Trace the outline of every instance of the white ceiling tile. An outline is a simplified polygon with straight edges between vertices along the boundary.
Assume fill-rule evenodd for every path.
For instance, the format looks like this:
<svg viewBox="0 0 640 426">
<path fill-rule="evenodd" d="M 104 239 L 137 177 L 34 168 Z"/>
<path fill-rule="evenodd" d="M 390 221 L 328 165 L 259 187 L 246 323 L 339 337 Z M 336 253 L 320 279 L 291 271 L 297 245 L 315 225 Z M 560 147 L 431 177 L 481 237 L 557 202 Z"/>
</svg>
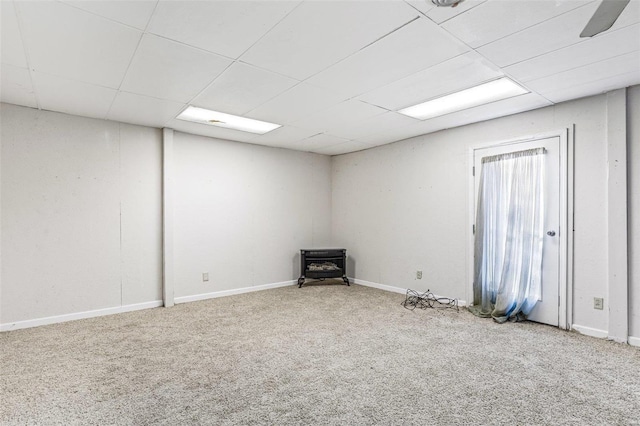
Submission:
<svg viewBox="0 0 640 426">
<path fill-rule="evenodd" d="M 337 62 L 418 16 L 418 12 L 402 1 L 351 2 L 341 1 L 311 1 L 303 3 L 298 7 L 245 53 L 242 57 L 243 61 L 290 76 L 299 80 L 303 80 Z"/>
<path fill-rule="evenodd" d="M 256 134 L 252 133 L 239 131 L 213 126 L 174 119 L 168 122 L 165 127 L 179 131 L 192 134 L 239 142 L 249 142 L 257 136 Z"/>
<path fill-rule="evenodd" d="M 549 101 L 534 93 L 524 95 L 476 107 L 450 114 L 423 121 L 417 121 L 413 124 L 390 130 L 385 130 L 357 139 L 357 141 L 375 146 L 451 128 L 491 119 L 503 116 L 551 105 Z"/>
<path fill-rule="evenodd" d="M 14 2 L 10 1 L 0 1 L 0 13 L 1 17 L 0 26 L 0 40 L 1 44 L 0 51 L 1 63 L 26 68 L 27 64 L 26 57 L 24 53 L 23 45 L 18 22 L 14 6 Z"/>
<path fill-rule="evenodd" d="M 315 85 L 331 89 L 348 97 L 359 95 L 402 78 L 468 51 L 468 47 L 461 43 L 441 29 L 438 25 L 423 17 L 413 22 L 311 78 L 308 82 Z"/>
<path fill-rule="evenodd" d="M 549 101 L 543 97 L 535 93 L 529 93 L 523 95 L 468 109 L 427 120 L 414 126 L 413 130 L 417 131 L 417 134 L 425 134 L 487 120 L 552 105 Z"/>
<path fill-rule="evenodd" d="M 497 65 L 503 67 L 523 61 L 586 40 L 578 37 L 585 23 L 589 20 L 597 8 L 598 3 L 591 3 L 511 35 L 479 48 L 478 52 Z"/>
<path fill-rule="evenodd" d="M 387 110 L 356 100 L 348 100 L 339 104 L 303 118 L 293 123 L 293 126 L 306 129 L 314 130 L 319 133 L 332 129 L 349 128 L 356 122 L 384 113 Z"/>
<path fill-rule="evenodd" d="M 18 11 L 23 23 L 23 35 L 29 54 L 31 68 L 37 71 L 108 87 L 117 88 L 120 84 L 142 34 L 137 30 L 94 15 L 59 2 L 19 2 Z"/>
<path fill-rule="evenodd" d="M 123 91 L 145 95 L 184 103 L 188 102 L 217 77 L 232 62 L 227 58 L 153 35 L 145 34 L 136 53 L 121 87 Z"/>
<path fill-rule="evenodd" d="M 290 126 L 283 126 L 263 135 L 259 135 L 251 141 L 251 143 L 269 146 L 286 147 L 296 143 L 316 134 L 318 132 L 306 129 L 301 129 Z"/>
<path fill-rule="evenodd" d="M 234 114 L 242 115 L 296 85 L 298 81 L 275 73 L 237 62 L 233 64 L 228 68 L 206 89 L 192 102 L 193 105 L 218 111 Z"/>
<path fill-rule="evenodd" d="M 161 0 L 147 31 L 232 58 L 237 58 L 291 11 L 296 7 L 300 1 L 170 1 Z"/>
<path fill-rule="evenodd" d="M 95 118 L 104 119 L 117 92 L 116 90 L 86 83 L 41 73 L 32 72 L 33 81 L 41 109 Z"/>
<path fill-rule="evenodd" d="M 426 16 L 427 12 L 428 12 L 436 7 L 431 0 L 404 0 L 405 2 Z"/>
<path fill-rule="evenodd" d="M 359 139 L 366 136 L 380 132 L 389 131 L 414 124 L 419 121 L 417 120 L 395 112 L 387 112 L 382 114 L 378 115 L 362 120 L 353 123 L 353 126 L 342 128 L 328 130 L 327 133 L 347 139 Z"/>
<path fill-rule="evenodd" d="M 365 143 L 371 146 L 378 146 L 406 139 L 423 134 L 425 133 L 414 125 L 389 130 L 385 130 L 371 134 L 356 140 L 358 142 Z"/>
<path fill-rule="evenodd" d="M 635 51 L 630 53 L 580 67 L 539 79 L 533 80 L 526 83 L 528 88 L 545 96 L 548 94 L 566 90 L 575 86 L 579 86 L 595 82 L 599 80 L 629 73 L 637 73 L 640 77 L 640 51 Z"/>
<path fill-rule="evenodd" d="M 588 82 L 583 84 L 556 90 L 552 92 L 545 92 L 545 96 L 553 102 L 562 102 L 574 99 L 601 94 L 613 90 L 640 84 L 640 71 L 634 71 Z"/>
<path fill-rule="evenodd" d="M 548 76 L 631 52 L 640 49 L 640 24 L 635 24 L 616 31 L 609 31 L 580 43 L 569 46 L 505 68 L 506 72 L 520 81 L 524 82 Z"/>
<path fill-rule="evenodd" d="M 443 23 L 442 27 L 472 47 L 476 48 L 514 33 L 588 3 L 593 0 L 566 0 L 544 1 L 535 0 L 527 1 L 501 0 L 489 0 L 478 6 Z"/>
<path fill-rule="evenodd" d="M 392 110 L 396 110 L 423 102 L 433 98 L 459 90 L 465 89 L 489 80 L 502 76 L 502 72 L 497 67 L 475 52 L 471 51 L 436 65 L 380 88 L 359 96 L 358 99 Z"/>
<path fill-rule="evenodd" d="M 143 30 L 145 29 L 156 6 L 158 0 L 120 0 L 116 1 L 98 0 L 61 0 L 70 5 L 115 21 Z"/>
<path fill-rule="evenodd" d="M 305 83 L 301 83 L 262 105 L 250 111 L 247 115 L 248 117 L 275 123 L 280 124 L 290 124 L 306 116 L 339 103 L 345 99 L 345 97 L 337 95 L 329 91 L 315 87 Z"/>
<path fill-rule="evenodd" d="M 466 12 L 475 7 L 481 4 L 487 0 L 467 0 L 454 7 L 435 7 L 428 12 L 427 15 L 430 19 L 439 24 L 444 22 L 454 17 Z"/>
<path fill-rule="evenodd" d="M 36 108 L 37 103 L 30 75 L 29 70 L 25 68 L 16 67 L 8 64 L 2 64 L 0 71 L 0 101 L 13 104 Z"/>
<path fill-rule="evenodd" d="M 119 91 L 106 118 L 110 120 L 142 125 L 161 128 L 168 122 L 177 116 L 186 106 L 185 104 L 138 95 Z"/>
<path fill-rule="evenodd" d="M 331 146 L 326 148 L 319 149 L 315 151 L 320 154 L 331 155 L 339 155 L 359 151 L 366 149 L 372 148 L 372 146 L 362 142 L 354 141 L 350 141 L 339 144 Z"/>
<path fill-rule="evenodd" d="M 320 150 L 324 149 L 347 142 L 347 139 L 339 138 L 334 136 L 323 134 L 317 134 L 301 141 L 295 143 L 288 146 L 288 148 L 310 152 L 315 152 L 319 153 Z"/>
</svg>

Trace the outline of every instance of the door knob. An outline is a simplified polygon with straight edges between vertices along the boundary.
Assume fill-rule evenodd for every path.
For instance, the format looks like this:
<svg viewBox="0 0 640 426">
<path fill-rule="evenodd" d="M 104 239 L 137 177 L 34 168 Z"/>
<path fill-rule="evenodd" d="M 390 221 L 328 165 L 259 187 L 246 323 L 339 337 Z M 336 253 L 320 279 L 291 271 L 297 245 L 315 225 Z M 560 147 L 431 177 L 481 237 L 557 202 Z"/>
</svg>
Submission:
<svg viewBox="0 0 640 426">
<path fill-rule="evenodd" d="M 548 230 L 547 235 L 551 236 L 555 236 L 556 234 L 556 232 L 552 230 L 550 231 L 549 232 Z"/>
</svg>

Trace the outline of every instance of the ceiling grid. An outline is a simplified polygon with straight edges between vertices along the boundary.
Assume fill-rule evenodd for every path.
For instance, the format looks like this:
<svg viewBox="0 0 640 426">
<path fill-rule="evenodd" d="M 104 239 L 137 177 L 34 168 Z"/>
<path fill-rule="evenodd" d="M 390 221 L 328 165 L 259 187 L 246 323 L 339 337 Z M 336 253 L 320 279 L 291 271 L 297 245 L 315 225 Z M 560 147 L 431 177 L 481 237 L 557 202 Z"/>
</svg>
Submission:
<svg viewBox="0 0 640 426">
<path fill-rule="evenodd" d="M 611 29 L 588 39 L 578 35 L 603 0 L 465 0 L 456 7 L 436 7 L 430 0 L 330 1 L 303 0 L 263 1 L 188 1 L 154 0 L 90 1 L 74 0 L 33 2 L 18 0 L 2 0 L 2 72 L 0 98 L 3 102 L 72 114 L 175 130 L 237 141 L 334 155 L 352 152 L 427 133 L 530 110 L 640 83 L 640 0 L 631 0 Z M 407 117 L 397 112 L 410 106 L 476 86 L 506 76 L 527 90 L 526 94 L 424 120 Z M 189 105 L 283 125 L 277 129 L 261 135 L 175 119 Z"/>
</svg>

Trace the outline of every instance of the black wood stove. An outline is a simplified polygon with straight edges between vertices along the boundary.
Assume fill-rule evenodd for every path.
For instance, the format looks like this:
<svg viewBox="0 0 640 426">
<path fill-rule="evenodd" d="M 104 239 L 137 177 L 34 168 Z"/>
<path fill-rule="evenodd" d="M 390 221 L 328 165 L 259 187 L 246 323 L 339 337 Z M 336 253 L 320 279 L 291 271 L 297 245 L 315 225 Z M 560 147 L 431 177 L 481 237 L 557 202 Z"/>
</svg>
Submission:
<svg viewBox="0 0 640 426">
<path fill-rule="evenodd" d="M 323 280 L 326 278 L 341 278 L 348 285 L 350 285 L 346 270 L 346 249 L 330 249 L 301 249 L 301 275 L 298 280 L 299 289 L 304 283 L 306 278 Z"/>
</svg>

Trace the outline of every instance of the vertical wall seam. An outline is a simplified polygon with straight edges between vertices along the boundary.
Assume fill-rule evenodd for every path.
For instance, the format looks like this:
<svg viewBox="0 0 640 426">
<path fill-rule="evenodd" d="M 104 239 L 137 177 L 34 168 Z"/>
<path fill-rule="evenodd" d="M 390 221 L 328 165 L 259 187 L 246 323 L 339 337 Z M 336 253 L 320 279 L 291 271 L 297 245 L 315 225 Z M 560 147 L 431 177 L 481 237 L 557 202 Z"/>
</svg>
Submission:
<svg viewBox="0 0 640 426">
<path fill-rule="evenodd" d="M 607 233 L 608 305 L 608 339 L 620 342 L 628 342 L 628 314 L 629 310 L 628 295 L 629 284 L 628 277 L 627 180 L 626 89 L 620 89 L 607 93 L 606 98 L 607 170 Z"/>
<path fill-rule="evenodd" d="M 122 124 L 118 123 L 118 148 L 119 168 L 118 172 L 119 184 L 119 243 L 120 265 L 119 263 L 120 271 L 120 306 L 124 306 L 123 287 L 124 275 L 123 260 L 123 248 L 122 239 L 123 231 L 122 212 L 123 186 L 122 163 L 121 125 Z"/>
<path fill-rule="evenodd" d="M 162 289 L 163 303 L 165 307 L 170 307 L 174 305 L 173 259 L 173 152 L 173 144 L 174 134 L 173 129 L 167 128 L 163 128 L 162 141 L 162 242 L 162 266 L 163 270 L 162 279 Z"/>
</svg>

